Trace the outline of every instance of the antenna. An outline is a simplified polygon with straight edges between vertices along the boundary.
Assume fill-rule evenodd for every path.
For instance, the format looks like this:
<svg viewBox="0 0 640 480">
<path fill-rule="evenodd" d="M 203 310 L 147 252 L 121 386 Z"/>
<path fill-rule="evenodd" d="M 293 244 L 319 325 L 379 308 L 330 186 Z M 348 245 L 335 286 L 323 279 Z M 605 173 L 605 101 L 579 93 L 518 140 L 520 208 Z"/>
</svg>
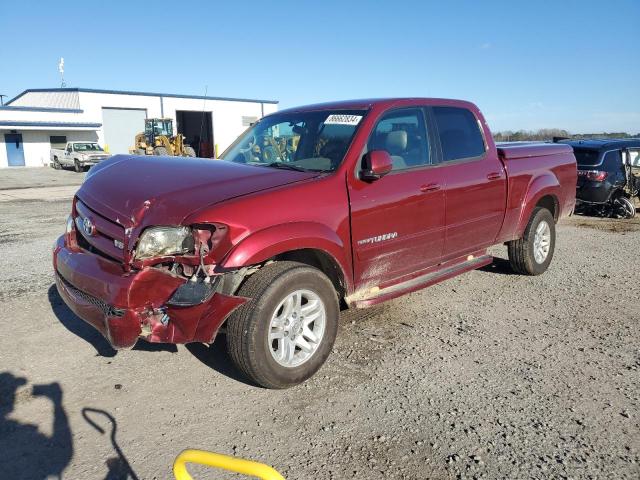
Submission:
<svg viewBox="0 0 640 480">
<path fill-rule="evenodd" d="M 205 91 L 204 96 L 203 107 L 201 117 L 200 135 L 199 139 L 198 150 L 197 154 L 199 158 L 201 153 L 202 140 L 203 128 L 204 124 L 205 112 L 206 101 L 208 89 L 208 85 L 205 85 Z"/>
<path fill-rule="evenodd" d="M 61 78 L 61 88 L 67 87 L 64 79 L 64 59 L 62 56 L 59 61 L 58 68 Z"/>
</svg>

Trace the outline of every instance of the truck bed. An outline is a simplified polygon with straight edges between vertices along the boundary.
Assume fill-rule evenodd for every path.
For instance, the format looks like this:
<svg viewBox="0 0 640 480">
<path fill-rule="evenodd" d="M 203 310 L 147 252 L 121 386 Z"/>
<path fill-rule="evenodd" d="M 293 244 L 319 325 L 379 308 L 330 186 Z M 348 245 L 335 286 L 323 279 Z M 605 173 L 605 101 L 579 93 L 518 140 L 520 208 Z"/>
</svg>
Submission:
<svg viewBox="0 0 640 480">
<path fill-rule="evenodd" d="M 542 188 L 554 191 L 556 202 L 556 218 L 564 217 L 572 212 L 575 204 L 575 189 L 577 173 L 573 149 L 567 145 L 546 143 L 522 142 L 524 143 L 500 144 L 496 145 L 499 156 L 507 173 L 507 202 L 503 227 L 499 237 L 500 241 L 507 241 L 516 239 L 521 236 L 532 209 L 530 198 L 531 191 L 536 191 Z M 523 204 L 528 206 L 523 210 Z"/>
</svg>

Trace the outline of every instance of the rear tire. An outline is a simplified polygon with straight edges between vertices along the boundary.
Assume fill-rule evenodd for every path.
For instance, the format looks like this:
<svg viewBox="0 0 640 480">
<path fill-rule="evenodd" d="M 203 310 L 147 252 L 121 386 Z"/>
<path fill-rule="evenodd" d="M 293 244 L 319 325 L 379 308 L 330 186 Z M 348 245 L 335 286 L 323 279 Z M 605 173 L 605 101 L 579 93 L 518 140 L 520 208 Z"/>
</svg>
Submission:
<svg viewBox="0 0 640 480">
<path fill-rule="evenodd" d="M 169 155 L 168 150 L 164 147 L 155 147 L 154 150 L 154 155 L 159 156 L 167 156 Z"/>
<path fill-rule="evenodd" d="M 61 170 L 62 168 L 62 166 L 59 161 L 57 157 L 54 157 L 53 166 L 54 169 L 57 170 Z"/>
<path fill-rule="evenodd" d="M 554 218 L 550 211 L 545 208 L 540 207 L 536 207 L 533 211 L 522 238 L 508 242 L 508 255 L 510 264 L 514 272 L 524 275 L 539 275 L 545 272 L 552 260 L 555 248 L 556 235 Z"/>
<path fill-rule="evenodd" d="M 196 153 L 193 147 L 189 146 L 188 146 L 184 148 L 184 156 L 189 157 L 196 157 Z"/>
<path fill-rule="evenodd" d="M 332 349 L 338 328 L 339 307 L 336 292 L 330 280 L 319 270 L 300 263 L 284 261 L 265 266 L 249 277 L 237 294 L 251 299 L 233 313 L 227 322 L 227 346 L 229 354 L 237 368 L 255 383 L 265 388 L 282 389 L 302 383 L 316 373 L 324 363 Z"/>
</svg>

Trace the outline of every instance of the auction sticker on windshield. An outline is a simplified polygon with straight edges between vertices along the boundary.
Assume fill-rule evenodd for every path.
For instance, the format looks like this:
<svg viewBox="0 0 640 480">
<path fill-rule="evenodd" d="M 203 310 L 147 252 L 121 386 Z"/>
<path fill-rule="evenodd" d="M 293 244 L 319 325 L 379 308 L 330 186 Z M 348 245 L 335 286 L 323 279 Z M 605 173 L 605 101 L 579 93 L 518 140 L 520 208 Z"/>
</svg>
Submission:
<svg viewBox="0 0 640 480">
<path fill-rule="evenodd" d="M 359 115 L 333 114 L 328 116 L 324 123 L 326 125 L 357 125 L 363 117 Z"/>
</svg>

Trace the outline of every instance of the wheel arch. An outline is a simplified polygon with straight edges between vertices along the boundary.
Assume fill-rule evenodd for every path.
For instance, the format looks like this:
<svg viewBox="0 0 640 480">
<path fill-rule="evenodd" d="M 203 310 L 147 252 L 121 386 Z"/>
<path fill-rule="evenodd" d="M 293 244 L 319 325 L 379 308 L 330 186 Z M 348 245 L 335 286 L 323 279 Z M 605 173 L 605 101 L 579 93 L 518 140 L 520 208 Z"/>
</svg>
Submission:
<svg viewBox="0 0 640 480">
<path fill-rule="evenodd" d="M 336 233 L 328 227 L 321 224 L 310 222 L 296 222 L 271 227 L 251 234 L 240 242 L 228 253 L 220 264 L 224 270 L 235 269 L 264 263 L 268 261 L 280 261 L 284 260 L 295 261 L 312 266 L 319 269 L 329 277 L 340 297 L 345 297 L 352 289 L 352 280 L 349 274 L 350 263 L 344 243 Z"/>
<path fill-rule="evenodd" d="M 545 174 L 537 177 L 530 183 L 525 196 L 516 232 L 516 238 L 520 238 L 524 233 L 524 231 L 535 208 L 540 207 L 547 208 L 552 214 L 556 222 L 559 218 L 560 212 L 560 207 L 559 196 L 561 188 L 557 178 L 553 175 L 549 174 Z"/>
</svg>

